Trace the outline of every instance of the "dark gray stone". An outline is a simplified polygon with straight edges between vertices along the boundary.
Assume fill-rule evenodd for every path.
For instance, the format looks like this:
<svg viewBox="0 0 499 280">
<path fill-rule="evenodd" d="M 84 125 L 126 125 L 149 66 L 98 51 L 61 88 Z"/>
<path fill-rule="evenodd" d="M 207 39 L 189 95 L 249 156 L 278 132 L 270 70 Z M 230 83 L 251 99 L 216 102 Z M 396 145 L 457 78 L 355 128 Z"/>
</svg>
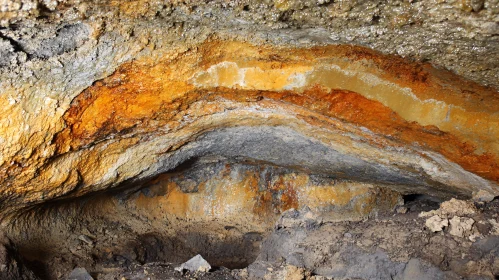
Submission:
<svg viewBox="0 0 499 280">
<path fill-rule="evenodd" d="M 12 61 L 16 56 L 14 50 L 14 46 L 7 40 L 0 38 L 0 67 L 10 65 Z"/>
<path fill-rule="evenodd" d="M 489 236 L 475 242 L 472 246 L 471 248 L 474 253 L 476 253 L 477 257 L 481 258 L 490 253 L 494 254 L 495 256 L 499 256 L 499 236 Z"/>
<path fill-rule="evenodd" d="M 94 280 L 92 276 L 89 274 L 85 268 L 75 268 L 70 274 L 68 277 L 68 280 Z"/>
<path fill-rule="evenodd" d="M 74 50 L 80 46 L 88 39 L 90 32 L 89 27 L 85 24 L 80 23 L 78 24 L 71 24 L 63 26 L 58 30 L 53 38 L 35 38 L 33 39 L 23 38 L 18 42 L 24 51 L 33 57 L 42 58 L 48 58 Z"/>
<path fill-rule="evenodd" d="M 439 190 L 440 184 L 421 174 L 419 170 L 408 170 L 392 165 L 383 165 L 375 163 L 350 155 L 342 153 L 319 141 L 306 136 L 288 127 L 282 126 L 267 126 L 251 127 L 241 126 L 216 130 L 205 133 L 172 154 L 166 155 L 163 159 L 159 159 L 161 167 L 151 167 L 157 169 L 156 174 L 170 171 L 184 163 L 197 158 L 219 156 L 236 161 L 247 160 L 255 162 L 262 162 L 277 166 L 304 171 L 304 172 L 325 175 L 332 178 L 351 179 L 358 181 L 392 184 L 399 186 L 408 186 L 412 188 L 427 189 L 432 188 L 432 193 L 439 194 Z M 451 191 L 450 187 L 441 191 Z"/>
</svg>

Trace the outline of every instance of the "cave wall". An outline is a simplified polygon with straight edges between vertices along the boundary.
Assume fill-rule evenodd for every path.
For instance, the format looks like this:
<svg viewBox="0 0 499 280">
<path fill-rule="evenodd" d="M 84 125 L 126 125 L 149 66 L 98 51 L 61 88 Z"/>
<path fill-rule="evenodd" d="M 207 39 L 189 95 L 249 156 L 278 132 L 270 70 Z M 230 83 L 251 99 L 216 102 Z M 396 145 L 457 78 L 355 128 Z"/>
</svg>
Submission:
<svg viewBox="0 0 499 280">
<path fill-rule="evenodd" d="M 184 161 L 216 154 L 228 159 L 249 159 L 337 178 L 379 184 L 407 193 L 426 193 L 443 197 L 458 196 L 489 200 L 498 194 L 499 125 L 497 87 L 497 1 L 386 2 L 338 1 L 215 1 L 159 2 L 137 1 L 8 1 L 1 6 L 0 120 L 2 151 L 0 155 L 1 206 L 4 216 L 45 201 L 75 197 L 124 185 L 133 186 L 175 168 Z"/>
<path fill-rule="evenodd" d="M 181 277 L 163 262 L 183 262 L 199 252 L 213 265 L 247 269 L 227 273 L 222 269 L 203 276 L 216 275 L 282 279 L 292 275 L 315 280 L 309 271 L 330 277 L 382 279 L 396 275 L 402 279 L 478 277 L 498 278 L 497 248 L 499 231 L 497 209 L 499 190 L 499 0 L 315 1 L 275 0 L 154 1 L 80 0 L 0 0 L 0 221 L 0 278 L 53 279 L 65 278 L 76 265 L 102 277 L 128 277 L 155 261 L 168 277 Z"/>
</svg>

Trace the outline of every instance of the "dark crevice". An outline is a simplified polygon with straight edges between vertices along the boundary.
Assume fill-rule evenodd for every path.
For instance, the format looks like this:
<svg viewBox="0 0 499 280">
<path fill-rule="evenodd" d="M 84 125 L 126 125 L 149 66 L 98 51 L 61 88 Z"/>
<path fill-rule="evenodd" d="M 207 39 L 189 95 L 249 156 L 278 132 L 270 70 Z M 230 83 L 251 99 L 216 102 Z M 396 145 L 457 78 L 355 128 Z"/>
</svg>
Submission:
<svg viewBox="0 0 499 280">
<path fill-rule="evenodd" d="M 23 48 L 20 44 L 19 42 L 18 42 L 14 39 L 10 37 L 5 35 L 1 32 L 0 33 L 0 38 L 5 40 L 9 41 L 9 42 L 12 46 L 14 48 L 14 52 L 25 52 Z"/>
<path fill-rule="evenodd" d="M 438 209 L 440 205 L 444 200 L 441 198 L 436 197 L 424 194 L 409 194 L 407 195 L 403 195 L 403 197 L 404 205 L 408 208 L 414 211 L 426 211 Z"/>
<path fill-rule="evenodd" d="M 38 5 L 37 9 L 39 12 L 39 17 L 38 15 L 37 19 L 47 19 L 51 16 L 50 15 L 54 13 L 54 12 L 50 10 L 47 6 L 40 2 Z"/>
</svg>

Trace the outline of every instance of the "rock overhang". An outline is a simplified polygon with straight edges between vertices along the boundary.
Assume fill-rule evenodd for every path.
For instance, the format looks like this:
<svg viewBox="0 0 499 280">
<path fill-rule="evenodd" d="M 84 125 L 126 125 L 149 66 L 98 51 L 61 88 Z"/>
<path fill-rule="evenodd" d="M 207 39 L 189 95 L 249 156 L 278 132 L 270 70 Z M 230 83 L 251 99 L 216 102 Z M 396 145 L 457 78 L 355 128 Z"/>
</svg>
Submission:
<svg viewBox="0 0 499 280">
<path fill-rule="evenodd" d="M 53 128 L 46 132 L 46 142 L 29 158 L 33 163 L 9 174 L 4 197 L 19 208 L 48 200 L 78 196 L 115 187 L 124 182 L 144 180 L 173 169 L 183 161 L 209 154 L 216 154 L 231 158 L 245 158 L 290 167 L 301 167 L 312 172 L 346 179 L 382 183 L 406 192 L 469 197 L 481 190 L 494 196 L 498 193 L 497 142 L 499 117 L 495 109 L 499 102 L 493 91 L 428 65 L 408 62 L 393 56 L 387 56 L 361 47 L 337 45 L 305 49 L 256 46 L 244 42 L 209 40 L 174 58 L 151 59 L 146 57 L 123 65 L 112 75 L 95 83 L 76 97 L 61 118 L 45 116 Z"/>
</svg>

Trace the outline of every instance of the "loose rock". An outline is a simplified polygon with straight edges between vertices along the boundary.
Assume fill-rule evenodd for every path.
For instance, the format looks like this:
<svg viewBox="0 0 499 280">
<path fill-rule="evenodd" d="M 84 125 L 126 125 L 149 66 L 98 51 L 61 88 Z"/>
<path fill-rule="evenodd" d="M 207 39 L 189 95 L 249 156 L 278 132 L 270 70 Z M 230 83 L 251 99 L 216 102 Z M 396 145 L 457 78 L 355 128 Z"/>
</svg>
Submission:
<svg viewBox="0 0 499 280">
<path fill-rule="evenodd" d="M 68 278 L 68 280 L 94 280 L 94 278 L 89 274 L 85 268 L 75 268 L 70 274 Z"/>
<path fill-rule="evenodd" d="M 474 204 L 470 201 L 458 200 L 453 198 L 448 201 L 442 202 L 442 203 L 439 209 L 426 212 L 421 212 L 418 217 L 430 217 L 436 215 L 443 217 L 461 216 L 472 215 L 477 213 L 477 209 Z"/>
<path fill-rule="evenodd" d="M 474 220 L 470 218 L 463 218 L 455 216 L 450 220 L 450 231 L 449 233 L 454 236 L 461 237 L 465 237 L 465 235 L 469 235 L 472 229 L 473 223 L 474 225 Z"/>
<path fill-rule="evenodd" d="M 425 225 L 433 232 L 438 232 L 443 230 L 443 228 L 448 226 L 448 221 L 445 217 L 443 220 L 440 216 L 436 215 L 432 217 L 428 219 L 427 218 Z"/>
<path fill-rule="evenodd" d="M 78 239 L 82 241 L 88 245 L 93 245 L 93 242 L 91 238 L 85 235 L 80 235 L 79 234 Z"/>
<path fill-rule="evenodd" d="M 407 207 L 398 207 L 396 210 L 396 212 L 400 214 L 404 214 L 407 213 L 408 209 Z"/>
<path fill-rule="evenodd" d="M 199 254 L 197 255 L 181 265 L 181 266 L 175 268 L 176 271 L 183 272 L 184 270 L 188 270 L 191 272 L 207 272 L 211 269 L 211 265 L 200 255 Z"/>
</svg>

